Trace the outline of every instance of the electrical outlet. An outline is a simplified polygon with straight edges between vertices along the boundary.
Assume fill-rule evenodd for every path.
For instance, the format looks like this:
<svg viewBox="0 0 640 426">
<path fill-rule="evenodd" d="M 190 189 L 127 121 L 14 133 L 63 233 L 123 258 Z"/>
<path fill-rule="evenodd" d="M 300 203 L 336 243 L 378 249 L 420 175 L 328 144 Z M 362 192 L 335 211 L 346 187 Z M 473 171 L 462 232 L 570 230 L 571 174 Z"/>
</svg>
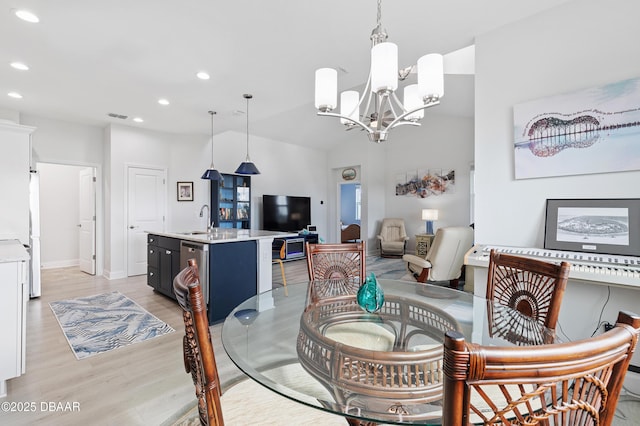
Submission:
<svg viewBox="0 0 640 426">
<path fill-rule="evenodd" d="M 605 332 L 610 330 L 614 328 L 614 325 L 608 322 L 605 322 L 604 324 L 604 328 Z"/>
</svg>

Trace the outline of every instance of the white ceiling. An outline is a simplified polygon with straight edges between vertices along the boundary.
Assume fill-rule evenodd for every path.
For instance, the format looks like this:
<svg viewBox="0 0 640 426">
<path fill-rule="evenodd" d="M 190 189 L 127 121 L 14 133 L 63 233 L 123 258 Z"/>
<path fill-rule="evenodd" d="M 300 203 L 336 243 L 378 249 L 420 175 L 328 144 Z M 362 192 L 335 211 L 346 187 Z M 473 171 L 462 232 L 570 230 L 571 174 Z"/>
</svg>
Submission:
<svg viewBox="0 0 640 426">
<path fill-rule="evenodd" d="M 342 130 L 336 119 L 316 116 L 313 104 L 314 70 L 325 66 L 345 69 L 339 75 L 339 90 L 360 86 L 368 74 L 370 34 L 376 22 L 376 0 L 285 1 L 237 0 L 112 0 L 107 2 L 91 0 L 0 0 L 0 108 L 69 121 L 101 126 L 111 122 L 171 133 L 210 134 L 209 110 L 216 110 L 215 133 L 227 130 L 245 131 L 245 116 L 236 112 L 246 110 L 245 92 L 255 95 L 250 105 L 250 133 L 298 144 L 318 143 L 318 134 Z M 568 0 L 386 0 L 382 6 L 382 23 L 392 41 L 399 45 L 400 67 L 414 64 L 418 57 L 431 52 L 447 53 L 473 44 L 475 36 L 563 3 Z M 426 112 L 473 116 L 473 76 L 446 75 L 443 103 Z M 17 8 L 29 9 L 40 17 L 40 24 L 30 24 L 16 18 L 12 11 Z M 8 65 L 16 60 L 31 66 L 29 71 L 17 71 Z M 212 75 L 209 81 L 198 80 L 194 75 L 202 69 Z M 130 116 L 126 121 L 108 118 L 108 112 Z M 156 102 L 161 96 L 169 99 L 172 105 L 164 107 Z M 6 96 L 11 91 L 22 93 L 23 100 Z M 137 115 L 145 120 L 141 125 L 130 120 Z"/>
</svg>

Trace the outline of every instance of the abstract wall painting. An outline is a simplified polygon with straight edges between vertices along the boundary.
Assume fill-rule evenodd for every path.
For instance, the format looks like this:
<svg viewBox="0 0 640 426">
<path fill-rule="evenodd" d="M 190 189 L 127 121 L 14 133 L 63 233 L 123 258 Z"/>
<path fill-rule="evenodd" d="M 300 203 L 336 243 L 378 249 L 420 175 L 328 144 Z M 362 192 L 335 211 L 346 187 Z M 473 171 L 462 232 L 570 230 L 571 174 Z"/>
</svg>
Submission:
<svg viewBox="0 0 640 426">
<path fill-rule="evenodd" d="M 520 179 L 640 170 L 640 77 L 588 89 L 526 102 L 514 106 L 514 150 L 515 178 Z"/>
<path fill-rule="evenodd" d="M 425 198 L 454 192 L 455 188 L 455 170 L 450 170 L 443 173 L 443 169 L 419 169 L 396 175 L 396 196 L 407 196 Z"/>
</svg>

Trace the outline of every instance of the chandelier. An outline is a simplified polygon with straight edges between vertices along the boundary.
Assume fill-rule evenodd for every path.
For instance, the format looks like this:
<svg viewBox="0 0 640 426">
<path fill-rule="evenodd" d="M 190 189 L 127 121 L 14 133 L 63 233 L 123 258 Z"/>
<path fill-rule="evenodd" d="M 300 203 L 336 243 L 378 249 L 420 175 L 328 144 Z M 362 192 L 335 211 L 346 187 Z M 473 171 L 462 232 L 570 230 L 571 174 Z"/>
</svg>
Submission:
<svg viewBox="0 0 640 426">
<path fill-rule="evenodd" d="M 318 110 L 317 115 L 337 117 L 348 129 L 359 126 L 366 131 L 370 140 L 374 142 L 381 142 L 386 140 L 391 129 L 401 125 L 409 125 L 420 126 L 419 120 L 424 117 L 424 109 L 438 104 L 444 93 L 443 56 L 439 54 L 429 54 L 419 58 L 416 65 L 398 70 L 398 45 L 385 41 L 388 37 L 381 24 L 381 0 L 377 2 L 377 24 L 370 37 L 372 43 L 371 54 L 371 65 L 368 78 L 362 95 L 352 90 L 342 92 L 340 96 L 340 113 L 331 112 L 337 107 L 337 70 L 330 68 L 320 68 L 315 73 L 315 106 Z M 402 103 L 397 95 L 398 82 L 407 79 L 413 72 L 417 73 L 417 84 L 410 84 L 404 87 Z"/>
</svg>

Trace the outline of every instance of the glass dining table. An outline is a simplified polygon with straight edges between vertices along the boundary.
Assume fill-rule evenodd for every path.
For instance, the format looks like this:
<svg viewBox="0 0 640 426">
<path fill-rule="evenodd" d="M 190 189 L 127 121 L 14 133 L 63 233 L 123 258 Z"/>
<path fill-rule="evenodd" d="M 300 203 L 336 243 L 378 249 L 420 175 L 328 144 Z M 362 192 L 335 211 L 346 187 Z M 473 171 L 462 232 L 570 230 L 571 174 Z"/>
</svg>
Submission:
<svg viewBox="0 0 640 426">
<path fill-rule="evenodd" d="M 380 310 L 371 314 L 359 307 L 355 294 L 337 294 L 324 298 L 313 298 L 314 288 L 336 287 L 335 280 L 293 284 L 254 296 L 236 307 L 225 319 L 222 330 L 222 343 L 230 358 L 246 375 L 273 391 L 296 402 L 344 416 L 353 424 L 406 424 L 437 425 L 441 423 L 443 371 L 442 346 L 446 330 L 458 330 L 470 342 L 486 345 L 506 346 L 551 343 L 557 340 L 554 332 L 516 311 L 464 292 L 434 285 L 398 280 L 378 279 L 386 300 Z"/>
</svg>

